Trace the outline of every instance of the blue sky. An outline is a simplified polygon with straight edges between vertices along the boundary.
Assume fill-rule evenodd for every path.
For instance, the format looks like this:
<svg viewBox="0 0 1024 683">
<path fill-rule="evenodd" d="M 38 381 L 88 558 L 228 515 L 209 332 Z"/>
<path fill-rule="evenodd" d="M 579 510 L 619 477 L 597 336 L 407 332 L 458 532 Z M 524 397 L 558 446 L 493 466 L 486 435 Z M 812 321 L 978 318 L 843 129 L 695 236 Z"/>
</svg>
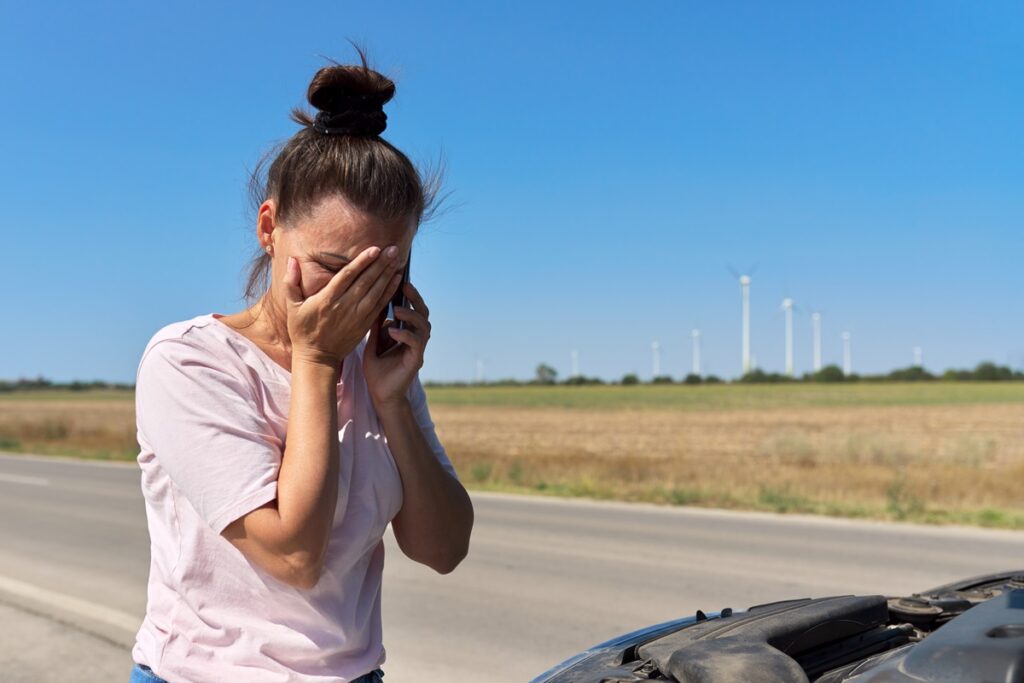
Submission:
<svg viewBox="0 0 1024 683">
<path fill-rule="evenodd" d="M 740 288 L 728 269 L 757 265 L 752 288 L 753 348 L 759 367 L 780 371 L 783 361 L 782 297 L 796 300 L 796 368 L 811 367 L 811 308 L 823 311 L 825 362 L 840 362 L 840 331 L 851 331 L 855 372 L 876 372 L 910 364 L 919 345 L 929 369 L 971 366 L 983 358 L 1024 367 L 1024 337 L 1019 270 L 1024 222 L 1024 6 L 1019 3 L 520 2 L 502 3 L 6 3 L 0 11 L 0 145 L 4 214 L 0 378 L 43 375 L 58 380 L 133 381 L 141 350 L 160 326 L 204 313 L 240 311 L 244 269 L 255 238 L 244 191 L 248 171 L 267 147 L 298 129 L 288 118 L 325 56 L 354 60 L 349 38 L 367 46 L 373 64 L 398 84 L 384 136 L 423 166 L 445 158 L 450 211 L 422 228 L 414 245 L 413 278 L 431 305 L 434 332 L 421 375 L 425 380 L 473 379 L 480 358 L 487 378 L 528 377 L 542 360 L 567 375 L 576 348 L 584 375 L 651 374 L 651 341 L 661 342 L 663 372 L 679 376 L 690 370 L 690 329 L 702 329 L 705 370 L 730 378 L 740 371 Z"/>
</svg>

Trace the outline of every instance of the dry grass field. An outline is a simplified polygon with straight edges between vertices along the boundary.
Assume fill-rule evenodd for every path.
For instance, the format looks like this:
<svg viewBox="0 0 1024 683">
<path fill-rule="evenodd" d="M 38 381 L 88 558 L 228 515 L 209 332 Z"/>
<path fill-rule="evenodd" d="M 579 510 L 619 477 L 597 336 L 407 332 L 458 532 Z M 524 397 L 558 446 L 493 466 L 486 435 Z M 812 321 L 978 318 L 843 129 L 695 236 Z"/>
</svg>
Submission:
<svg viewBox="0 0 1024 683">
<path fill-rule="evenodd" d="M 438 431 L 464 481 L 484 487 L 538 491 L 603 498 L 929 521 L 946 521 L 1024 528 L 1024 405 L 969 405 L 725 410 L 719 411 L 522 409 L 437 406 L 433 412 Z"/>
<path fill-rule="evenodd" d="M 614 387 L 440 388 L 430 390 L 431 411 L 440 436 L 466 485 L 475 488 L 722 507 L 1024 528 L 1024 385 L 936 385 L 837 387 Z M 9 395 L 0 400 L 0 449 L 132 460 L 137 453 L 131 394 L 113 392 L 105 395 Z"/>
<path fill-rule="evenodd" d="M 53 454 L 68 454 L 100 459 L 133 460 L 138 454 L 133 393 L 121 391 L 90 392 L 29 392 L 0 395 L 0 450 Z"/>
</svg>

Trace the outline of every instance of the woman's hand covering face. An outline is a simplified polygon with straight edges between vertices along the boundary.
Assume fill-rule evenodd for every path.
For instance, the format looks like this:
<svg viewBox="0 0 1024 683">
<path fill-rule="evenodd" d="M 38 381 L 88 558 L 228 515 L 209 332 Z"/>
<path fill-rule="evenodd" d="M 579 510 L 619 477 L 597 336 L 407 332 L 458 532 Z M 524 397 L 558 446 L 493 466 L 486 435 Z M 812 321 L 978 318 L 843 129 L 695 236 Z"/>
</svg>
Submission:
<svg viewBox="0 0 1024 683">
<path fill-rule="evenodd" d="M 318 291 L 308 297 L 303 297 L 302 274 L 297 259 L 289 257 L 284 278 L 288 330 L 292 346 L 292 361 L 318 363 L 338 367 L 343 359 L 358 345 L 398 287 L 401 277 L 398 248 L 393 245 L 383 251 L 377 246 L 368 247 L 342 268 Z"/>
</svg>

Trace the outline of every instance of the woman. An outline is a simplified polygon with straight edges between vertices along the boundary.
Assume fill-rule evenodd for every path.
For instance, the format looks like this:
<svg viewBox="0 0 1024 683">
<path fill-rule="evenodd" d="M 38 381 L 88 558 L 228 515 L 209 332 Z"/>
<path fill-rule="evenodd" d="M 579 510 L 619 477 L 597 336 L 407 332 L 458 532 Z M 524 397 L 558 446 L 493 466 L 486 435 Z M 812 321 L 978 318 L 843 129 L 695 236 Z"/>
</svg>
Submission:
<svg viewBox="0 0 1024 683">
<path fill-rule="evenodd" d="M 309 103 L 321 111 L 314 117 L 296 109 L 291 117 L 303 126 L 278 152 L 258 193 L 257 235 L 261 250 L 251 270 L 247 294 L 251 300 L 269 274 L 271 283 L 248 310 L 229 315 L 210 313 L 163 327 L 148 343 L 139 365 L 136 387 L 139 456 L 152 552 L 146 617 L 136 637 L 131 680 L 199 683 L 312 681 L 322 683 L 381 681 L 384 658 L 380 604 L 384 530 L 390 522 L 402 552 L 443 574 L 452 571 L 466 555 L 474 516 L 470 500 L 435 433 L 418 373 L 430 333 L 429 308 L 411 282 L 404 287 L 411 306 L 393 309 L 405 329 L 381 328 L 379 315 L 397 289 L 415 232 L 434 199 L 436 183 L 423 181 L 406 156 L 379 137 L 387 122 L 381 107 L 394 95 L 394 83 L 368 67 L 361 50 L 362 66 L 329 66 L 316 73 L 308 90 Z M 379 357 L 376 350 L 381 333 L 400 344 Z"/>
</svg>

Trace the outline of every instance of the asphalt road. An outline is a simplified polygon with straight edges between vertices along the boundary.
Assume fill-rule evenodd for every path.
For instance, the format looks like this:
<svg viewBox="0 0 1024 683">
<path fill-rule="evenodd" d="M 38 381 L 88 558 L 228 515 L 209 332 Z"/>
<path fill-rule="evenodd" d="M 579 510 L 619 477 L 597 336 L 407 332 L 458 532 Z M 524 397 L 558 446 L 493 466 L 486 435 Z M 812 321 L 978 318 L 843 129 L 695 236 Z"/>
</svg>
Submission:
<svg viewBox="0 0 1024 683">
<path fill-rule="evenodd" d="M 778 599 L 856 593 L 904 594 L 975 574 L 1024 568 L 1024 533 L 845 521 L 805 517 L 475 494 L 476 523 L 470 555 L 454 573 L 442 576 L 403 557 L 389 531 L 383 597 L 387 681 L 524 681 L 582 649 L 623 632 L 704 609 L 741 608 Z M 137 466 L 0 454 L 0 622 L 6 626 L 0 645 L 0 669 L 6 682 L 66 681 L 71 671 L 75 681 L 127 681 L 134 633 L 144 614 L 149 561 L 149 541 Z"/>
</svg>

